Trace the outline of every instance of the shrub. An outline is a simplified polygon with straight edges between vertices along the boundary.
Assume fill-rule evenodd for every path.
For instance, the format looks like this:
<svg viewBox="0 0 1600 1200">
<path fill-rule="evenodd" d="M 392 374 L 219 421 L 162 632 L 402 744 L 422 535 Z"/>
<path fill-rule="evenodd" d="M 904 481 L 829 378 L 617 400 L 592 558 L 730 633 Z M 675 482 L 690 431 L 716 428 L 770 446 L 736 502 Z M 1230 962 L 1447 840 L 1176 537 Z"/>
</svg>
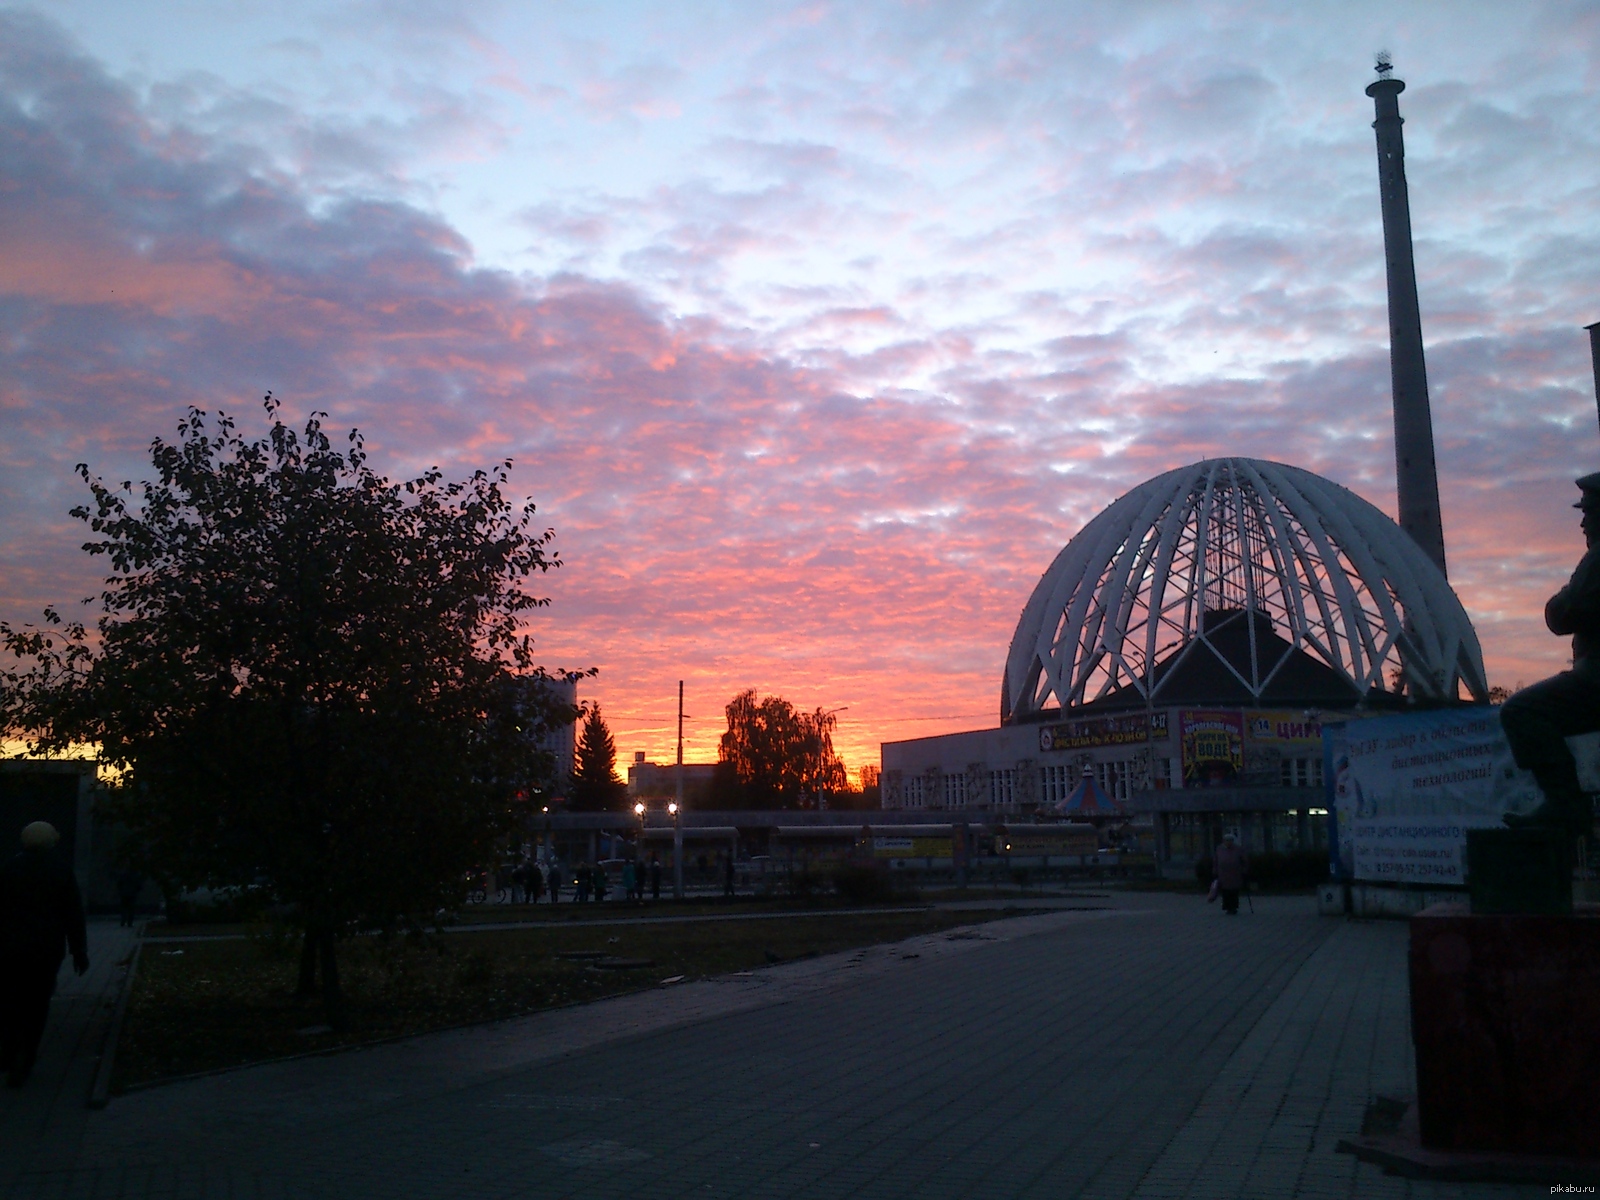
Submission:
<svg viewBox="0 0 1600 1200">
<path fill-rule="evenodd" d="M 844 864 L 836 868 L 833 877 L 834 888 L 841 897 L 854 904 L 882 903 L 893 899 L 895 890 L 889 871 L 879 867 L 854 864 Z"/>
<path fill-rule="evenodd" d="M 202 891 L 169 897 L 165 904 L 165 914 L 169 924 L 226 924 L 245 923 L 261 919 L 269 908 L 270 898 L 262 888 L 227 888 L 208 892 Z"/>
</svg>

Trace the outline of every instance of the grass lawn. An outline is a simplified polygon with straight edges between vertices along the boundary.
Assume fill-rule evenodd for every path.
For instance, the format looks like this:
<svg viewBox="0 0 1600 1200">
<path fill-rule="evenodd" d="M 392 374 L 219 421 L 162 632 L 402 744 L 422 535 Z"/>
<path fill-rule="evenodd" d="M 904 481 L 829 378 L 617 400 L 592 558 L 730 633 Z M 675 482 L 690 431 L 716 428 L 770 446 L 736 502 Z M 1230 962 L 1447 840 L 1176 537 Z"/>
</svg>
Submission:
<svg viewBox="0 0 1600 1200">
<path fill-rule="evenodd" d="M 731 900 L 721 897 L 691 897 L 679 902 L 668 898 L 638 902 L 612 900 L 580 904 L 567 899 L 558 904 L 468 904 L 443 919 L 446 925 L 549 923 L 554 925 L 579 921 L 693 917 L 742 913 L 829 913 L 862 906 L 831 894 L 808 897 L 782 896 L 754 896 L 744 893 Z M 259 930 L 258 924 L 206 922 L 172 924 L 160 919 L 151 921 L 145 931 L 147 937 L 233 936 L 247 935 Z M 927 903 L 913 891 L 888 902 L 889 907 L 918 907 Z M 988 889 L 968 893 L 974 898 L 989 899 Z"/>
<path fill-rule="evenodd" d="M 554 920 L 548 928 L 437 935 L 415 942 L 362 937 L 341 943 L 340 967 L 351 1027 L 340 1035 L 326 1029 L 320 1003 L 292 998 L 298 970 L 298 941 L 271 929 L 239 939 L 144 946 L 115 1063 L 114 1091 L 186 1074 L 511 1016 L 656 985 L 673 975 L 691 979 L 766 966 L 774 955 L 785 960 L 884 942 L 1019 914 L 1012 910 L 799 915 L 776 920 L 566 928 Z M 651 967 L 627 970 L 597 970 L 590 961 L 559 956 L 585 952 L 653 962 Z"/>
</svg>

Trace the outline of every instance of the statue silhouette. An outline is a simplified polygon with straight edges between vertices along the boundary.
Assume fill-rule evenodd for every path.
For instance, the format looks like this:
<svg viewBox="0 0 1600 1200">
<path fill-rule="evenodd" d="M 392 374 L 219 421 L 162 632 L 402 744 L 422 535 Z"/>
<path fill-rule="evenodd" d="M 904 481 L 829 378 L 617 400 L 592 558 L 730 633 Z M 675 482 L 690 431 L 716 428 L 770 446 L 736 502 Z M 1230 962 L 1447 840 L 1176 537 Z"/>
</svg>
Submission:
<svg viewBox="0 0 1600 1200">
<path fill-rule="evenodd" d="M 1587 550 L 1566 586 L 1548 600 L 1545 610 L 1545 622 L 1553 634 L 1572 637 L 1573 668 L 1515 693 L 1501 708 L 1501 721 L 1518 766 L 1531 771 L 1546 799 L 1531 814 L 1508 814 L 1502 819 L 1510 827 L 1560 828 L 1573 837 L 1589 836 L 1593 821 L 1591 797 L 1580 787 L 1575 761 L 1566 737 L 1600 730 L 1600 475 L 1599 471 L 1576 480 L 1582 498 L 1573 506 L 1580 509 Z"/>
</svg>

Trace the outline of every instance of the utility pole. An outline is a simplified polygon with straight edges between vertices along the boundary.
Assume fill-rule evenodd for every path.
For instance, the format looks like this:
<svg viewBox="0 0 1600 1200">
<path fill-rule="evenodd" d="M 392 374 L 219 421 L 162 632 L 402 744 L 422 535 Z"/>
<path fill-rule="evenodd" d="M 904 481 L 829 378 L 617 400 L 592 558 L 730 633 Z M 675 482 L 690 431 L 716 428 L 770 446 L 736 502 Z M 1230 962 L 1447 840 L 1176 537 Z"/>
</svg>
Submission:
<svg viewBox="0 0 1600 1200">
<path fill-rule="evenodd" d="M 679 680 L 678 693 L 677 744 L 675 775 L 674 835 L 674 899 L 682 900 L 684 896 L 683 869 L 683 831 L 682 827 L 684 798 L 683 775 L 683 681 Z"/>
</svg>

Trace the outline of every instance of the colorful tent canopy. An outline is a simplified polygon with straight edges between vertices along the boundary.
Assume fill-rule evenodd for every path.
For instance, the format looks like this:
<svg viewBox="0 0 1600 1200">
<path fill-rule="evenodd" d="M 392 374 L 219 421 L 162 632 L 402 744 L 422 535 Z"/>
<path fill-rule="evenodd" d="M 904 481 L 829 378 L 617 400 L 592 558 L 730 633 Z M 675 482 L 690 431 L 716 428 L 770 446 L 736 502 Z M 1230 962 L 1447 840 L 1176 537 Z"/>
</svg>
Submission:
<svg viewBox="0 0 1600 1200">
<path fill-rule="evenodd" d="M 1100 816 L 1115 816 L 1121 813 L 1121 808 L 1095 781 L 1092 773 L 1086 771 L 1078 787 L 1055 807 L 1059 814 L 1085 817 Z"/>
</svg>

